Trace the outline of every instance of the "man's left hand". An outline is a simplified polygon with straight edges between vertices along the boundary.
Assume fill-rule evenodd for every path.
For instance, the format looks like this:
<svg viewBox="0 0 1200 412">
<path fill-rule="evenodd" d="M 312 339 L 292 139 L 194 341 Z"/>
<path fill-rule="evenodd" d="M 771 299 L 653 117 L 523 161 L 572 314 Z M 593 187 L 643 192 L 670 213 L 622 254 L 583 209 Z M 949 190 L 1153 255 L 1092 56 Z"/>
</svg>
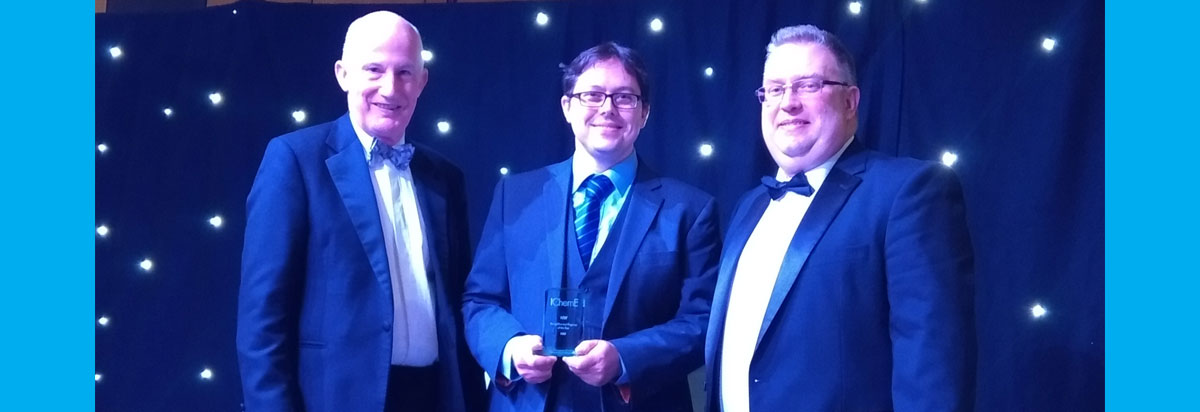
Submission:
<svg viewBox="0 0 1200 412">
<path fill-rule="evenodd" d="M 584 340 L 575 349 L 575 356 L 563 357 L 562 361 L 568 366 L 570 371 L 586 383 L 593 386 L 599 387 L 611 382 L 617 378 L 621 370 L 621 363 L 619 355 L 615 347 L 609 342 L 605 340 Z"/>
</svg>

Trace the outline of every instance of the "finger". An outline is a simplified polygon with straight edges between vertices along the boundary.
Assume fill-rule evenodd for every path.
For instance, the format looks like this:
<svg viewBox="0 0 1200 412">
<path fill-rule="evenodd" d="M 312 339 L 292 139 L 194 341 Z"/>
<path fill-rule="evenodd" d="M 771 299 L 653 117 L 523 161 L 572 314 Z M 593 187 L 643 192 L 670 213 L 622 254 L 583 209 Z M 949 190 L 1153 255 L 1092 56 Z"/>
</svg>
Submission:
<svg viewBox="0 0 1200 412">
<path fill-rule="evenodd" d="M 570 356 L 568 357 L 563 357 L 562 360 L 568 367 L 572 372 L 578 372 L 580 362 L 582 362 L 582 358 L 578 356 Z"/>
<path fill-rule="evenodd" d="M 574 351 L 575 351 L 576 356 L 582 356 L 587 354 L 600 342 L 597 340 L 584 340 L 577 345 Z"/>
<path fill-rule="evenodd" d="M 531 366 L 540 370 L 550 370 L 558 358 L 551 356 L 543 356 L 535 355 L 531 360 Z"/>
</svg>

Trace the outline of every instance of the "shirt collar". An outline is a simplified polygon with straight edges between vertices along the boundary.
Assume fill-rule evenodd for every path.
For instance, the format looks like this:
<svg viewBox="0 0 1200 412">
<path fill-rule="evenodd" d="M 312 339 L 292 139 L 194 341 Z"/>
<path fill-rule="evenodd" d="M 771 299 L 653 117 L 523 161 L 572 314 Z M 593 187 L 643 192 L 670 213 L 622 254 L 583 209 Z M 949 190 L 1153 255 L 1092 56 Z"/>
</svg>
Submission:
<svg viewBox="0 0 1200 412">
<path fill-rule="evenodd" d="M 606 176 L 613 182 L 616 192 L 620 195 L 624 195 L 629 189 L 636 174 L 637 162 L 637 158 L 636 151 L 629 156 L 609 169 L 598 173 Z M 571 193 L 575 192 L 586 178 L 592 175 L 593 171 L 587 168 L 578 160 L 578 156 L 572 156 L 572 172 L 573 180 L 571 188 Z"/>
<path fill-rule="evenodd" d="M 370 158 L 370 152 L 374 142 L 375 138 L 368 134 L 357 125 L 352 123 L 352 125 L 356 135 L 363 147 L 364 153 L 364 157 L 369 160 Z M 393 145 L 393 148 L 397 148 L 406 142 L 406 135 L 401 137 L 396 145 Z"/>
<path fill-rule="evenodd" d="M 814 193 L 819 190 L 828 174 L 830 170 L 854 139 L 853 136 L 845 142 L 839 151 L 832 156 L 823 163 L 817 167 L 804 172 L 806 178 Z M 776 180 L 783 182 L 792 179 L 780 167 L 776 174 Z"/>
</svg>

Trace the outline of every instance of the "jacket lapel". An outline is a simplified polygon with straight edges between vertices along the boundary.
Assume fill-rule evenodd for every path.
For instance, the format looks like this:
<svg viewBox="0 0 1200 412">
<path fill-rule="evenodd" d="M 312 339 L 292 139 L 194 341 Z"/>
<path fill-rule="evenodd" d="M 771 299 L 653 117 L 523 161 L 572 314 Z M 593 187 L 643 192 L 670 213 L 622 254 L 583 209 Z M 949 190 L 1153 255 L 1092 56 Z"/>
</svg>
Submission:
<svg viewBox="0 0 1200 412">
<path fill-rule="evenodd" d="M 746 243 L 769 203 L 770 198 L 760 185 L 747 194 L 748 206 L 742 209 L 739 214 L 732 217 L 729 232 L 726 236 L 718 273 L 718 279 L 714 294 L 711 313 L 712 317 L 706 337 L 706 346 L 708 354 L 705 359 L 711 364 L 719 341 L 722 337 L 729 296 L 735 268 Z"/>
<path fill-rule="evenodd" d="M 663 199 L 658 190 L 662 185 L 656 174 L 646 165 L 639 161 L 637 172 L 624 206 L 625 220 L 616 240 L 612 270 L 609 275 L 609 281 L 602 320 L 606 323 L 622 284 L 630 269 L 633 260 L 653 221 L 656 217 L 663 203 Z"/>
<path fill-rule="evenodd" d="M 347 115 L 337 120 L 333 132 L 327 137 L 326 142 L 333 154 L 326 159 L 327 168 L 346 208 L 350 219 L 362 245 L 378 281 L 384 290 L 390 291 L 390 277 L 386 251 L 381 222 L 371 178 L 362 144 L 358 140 Z"/>
<path fill-rule="evenodd" d="M 571 159 L 547 167 L 551 177 L 544 183 L 541 192 L 532 210 L 542 210 L 547 212 L 530 225 L 530 233 L 545 233 L 542 245 L 545 251 L 548 265 L 544 268 L 534 268 L 534 272 L 543 273 L 545 277 L 540 284 L 547 288 L 554 287 L 565 287 L 563 281 L 565 268 L 564 263 L 565 242 L 567 234 L 566 227 L 568 200 L 571 182 Z M 528 253 L 542 253 L 536 246 Z"/>
<path fill-rule="evenodd" d="M 433 164 L 425 150 L 430 150 L 424 146 L 415 146 L 414 155 L 410 165 L 410 170 L 413 177 L 414 190 L 421 219 L 422 229 L 426 244 L 426 272 L 430 282 L 436 282 L 442 278 L 436 274 L 446 270 L 442 264 L 446 262 L 447 256 L 442 255 L 449 250 L 445 230 L 447 224 L 444 220 L 446 207 L 446 199 L 444 195 L 439 189 L 444 186 L 433 169 Z M 437 290 L 442 290 L 439 284 Z"/>
<path fill-rule="evenodd" d="M 805 215 L 795 232 L 783 261 L 765 313 L 756 344 L 760 343 L 769 328 L 783 301 L 786 297 L 815 246 L 843 207 L 851 194 L 861 182 L 859 175 L 863 170 L 865 158 L 861 145 L 853 142 L 830 171 L 820 189 L 816 194 Z"/>
</svg>

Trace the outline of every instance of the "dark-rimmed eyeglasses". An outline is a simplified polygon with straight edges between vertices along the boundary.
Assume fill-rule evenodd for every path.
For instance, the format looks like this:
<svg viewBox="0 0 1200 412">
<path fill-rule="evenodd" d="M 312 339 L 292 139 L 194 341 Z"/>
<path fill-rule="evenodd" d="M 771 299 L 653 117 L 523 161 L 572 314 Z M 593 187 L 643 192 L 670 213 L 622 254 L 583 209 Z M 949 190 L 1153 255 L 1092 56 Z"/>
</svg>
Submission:
<svg viewBox="0 0 1200 412">
<path fill-rule="evenodd" d="M 605 101 L 611 98 L 613 106 L 620 109 L 634 109 L 640 106 L 641 96 L 636 94 L 619 92 L 620 93 L 607 93 L 596 91 L 585 91 L 567 95 L 569 97 L 574 98 L 579 100 L 583 106 L 590 107 L 602 107 Z"/>
</svg>

